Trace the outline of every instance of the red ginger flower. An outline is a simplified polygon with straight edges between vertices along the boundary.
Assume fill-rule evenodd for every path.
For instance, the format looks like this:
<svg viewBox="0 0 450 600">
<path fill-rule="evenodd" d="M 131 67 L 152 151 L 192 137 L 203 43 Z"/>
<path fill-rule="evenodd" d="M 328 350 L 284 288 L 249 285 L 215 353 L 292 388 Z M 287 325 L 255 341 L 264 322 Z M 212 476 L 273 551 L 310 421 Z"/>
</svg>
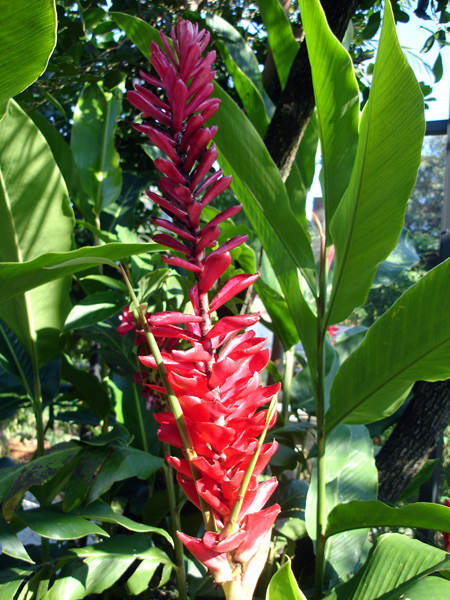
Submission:
<svg viewBox="0 0 450 600">
<path fill-rule="evenodd" d="M 277 485 L 275 477 L 258 485 L 257 478 L 277 449 L 276 441 L 263 445 L 257 440 L 276 421 L 276 415 L 260 408 L 271 401 L 279 391 L 279 384 L 263 388 L 260 383 L 260 374 L 269 362 L 269 351 L 264 349 L 265 339 L 256 337 L 253 331 L 238 333 L 258 321 L 260 315 L 226 316 L 212 324 L 212 313 L 258 278 L 258 274 L 233 276 L 209 301 L 208 293 L 231 264 L 231 251 L 246 240 L 248 236 L 238 236 L 206 254 L 205 250 L 215 248 L 220 231 L 219 223 L 238 213 L 242 206 L 230 207 L 201 228 L 200 221 L 201 210 L 230 185 L 232 177 L 224 177 L 221 168 L 209 175 L 218 155 L 213 139 L 218 126 L 206 127 L 205 122 L 217 111 L 220 100 L 211 97 L 215 72 L 210 69 L 215 59 L 215 51 L 202 55 L 209 42 L 209 33 L 182 19 L 171 31 L 172 46 L 162 33 L 161 38 L 165 52 L 155 43 L 151 44 L 152 62 L 158 77 L 141 72 L 142 78 L 165 93 L 166 101 L 142 86 L 128 93 L 128 100 L 141 111 L 144 122 L 134 127 L 147 136 L 168 158 L 156 158 L 155 165 L 163 176 L 159 183 L 160 195 L 147 191 L 148 196 L 172 219 L 153 218 L 154 223 L 171 233 L 154 235 L 154 240 L 183 255 L 163 257 L 165 263 L 194 272 L 197 281 L 190 293 L 194 315 L 169 312 L 147 316 L 147 322 L 160 347 L 169 382 L 182 409 L 193 448 L 184 447 L 173 413 L 169 412 L 156 414 L 159 439 L 182 449 L 185 458 L 167 456 L 167 460 L 177 471 L 178 482 L 190 500 L 204 511 L 206 507 L 214 517 L 216 531 L 207 531 L 200 541 L 179 532 L 179 537 L 191 552 L 208 567 L 216 583 L 223 584 L 228 597 L 250 598 L 267 557 L 271 528 L 281 508 L 277 505 L 261 510 Z M 245 491 L 241 487 L 254 453 L 259 453 L 251 478 Z M 132 328 L 130 314 L 125 311 L 119 331 L 124 334 Z M 139 356 L 140 361 L 149 368 L 157 368 L 154 356 Z M 189 341 L 190 349 L 177 349 L 176 340 Z M 149 385 L 154 391 L 163 392 L 164 387 Z M 142 333 L 138 332 L 138 343 L 145 343 Z"/>
</svg>

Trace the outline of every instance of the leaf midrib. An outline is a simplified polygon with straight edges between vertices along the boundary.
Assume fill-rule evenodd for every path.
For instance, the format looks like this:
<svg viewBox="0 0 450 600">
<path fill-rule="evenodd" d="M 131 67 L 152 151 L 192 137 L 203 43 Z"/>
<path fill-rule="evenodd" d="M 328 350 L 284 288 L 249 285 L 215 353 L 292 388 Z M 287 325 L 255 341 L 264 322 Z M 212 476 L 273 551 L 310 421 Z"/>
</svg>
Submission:
<svg viewBox="0 0 450 600">
<path fill-rule="evenodd" d="M 419 356 L 407 364 L 402 369 L 395 372 L 388 378 L 384 380 L 381 384 L 374 388 L 371 392 L 361 399 L 361 401 L 353 405 L 351 409 L 343 413 L 338 422 L 334 424 L 330 427 L 326 425 L 327 436 L 333 428 L 342 421 L 357 408 L 360 406 L 397 377 L 408 370 L 418 362 L 450 341 L 450 334 L 444 340 Z M 415 380 L 411 382 L 414 383 Z"/>
</svg>

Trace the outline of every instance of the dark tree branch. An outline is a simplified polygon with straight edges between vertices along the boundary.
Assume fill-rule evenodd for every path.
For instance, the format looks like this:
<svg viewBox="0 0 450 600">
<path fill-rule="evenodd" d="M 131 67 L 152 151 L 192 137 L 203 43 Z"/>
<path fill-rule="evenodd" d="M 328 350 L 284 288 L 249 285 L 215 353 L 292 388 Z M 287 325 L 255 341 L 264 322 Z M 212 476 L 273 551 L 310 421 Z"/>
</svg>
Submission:
<svg viewBox="0 0 450 600">
<path fill-rule="evenodd" d="M 287 178 L 302 136 L 311 116 L 314 106 L 314 97 L 310 66 L 305 43 L 302 43 L 292 66 L 289 77 L 265 137 L 265 143 L 275 163 L 278 167 L 284 182 Z M 346 32 L 349 22 L 361 0 L 342 0 L 338 2 L 334 0 L 322 0 L 322 5 L 327 16 L 328 22 L 334 34 L 341 40 Z"/>
<path fill-rule="evenodd" d="M 419 382 L 415 385 L 413 398 L 409 404 L 391 435 L 376 457 L 376 463 L 379 474 L 379 483 L 378 498 L 384 502 L 395 502 L 424 464 L 450 421 L 450 380 L 439 382 Z"/>
</svg>

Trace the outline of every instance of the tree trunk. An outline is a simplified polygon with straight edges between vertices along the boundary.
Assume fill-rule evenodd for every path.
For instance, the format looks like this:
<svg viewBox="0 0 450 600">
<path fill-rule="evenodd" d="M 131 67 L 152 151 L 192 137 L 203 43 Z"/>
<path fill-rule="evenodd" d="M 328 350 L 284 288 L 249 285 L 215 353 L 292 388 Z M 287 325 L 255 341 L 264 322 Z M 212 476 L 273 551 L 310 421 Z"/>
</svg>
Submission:
<svg viewBox="0 0 450 600">
<path fill-rule="evenodd" d="M 265 137 L 265 143 L 275 163 L 280 171 L 283 181 L 287 179 L 302 136 L 308 123 L 315 105 L 311 71 L 305 43 L 302 43 L 294 61 L 288 79 Z M 333 33 L 341 40 L 345 34 L 350 20 L 361 0 L 343 0 L 339 3 L 334 0 L 322 0 L 322 5 Z"/>
<path fill-rule="evenodd" d="M 414 389 L 415 394 L 399 421 L 393 432 L 376 457 L 376 463 L 379 474 L 379 483 L 378 498 L 384 502 L 395 502 L 424 464 L 450 421 L 450 380 L 438 382 L 417 382 Z"/>
</svg>

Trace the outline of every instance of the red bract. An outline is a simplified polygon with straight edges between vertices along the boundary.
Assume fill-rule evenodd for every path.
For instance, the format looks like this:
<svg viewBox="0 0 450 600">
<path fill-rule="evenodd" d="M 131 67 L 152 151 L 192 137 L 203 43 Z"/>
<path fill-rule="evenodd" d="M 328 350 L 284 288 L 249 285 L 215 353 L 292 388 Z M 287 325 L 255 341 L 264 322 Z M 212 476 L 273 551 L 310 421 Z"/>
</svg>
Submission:
<svg viewBox="0 0 450 600">
<path fill-rule="evenodd" d="M 232 263 L 231 251 L 247 240 L 247 236 L 237 236 L 216 249 L 220 222 L 237 213 L 240 207 L 229 208 L 215 217 L 212 222 L 200 227 L 201 211 L 231 184 L 231 177 L 224 177 L 221 168 L 211 173 L 218 154 L 212 139 L 218 127 L 206 128 L 205 123 L 218 110 L 219 100 L 212 97 L 214 72 L 210 66 L 215 60 L 215 51 L 202 55 L 209 43 L 209 34 L 187 21 L 180 21 L 171 31 L 171 43 L 161 34 L 164 50 L 152 43 L 152 63 L 158 77 L 142 73 L 143 79 L 165 93 L 164 99 L 140 86 L 128 94 L 129 101 L 141 111 L 144 122 L 134 127 L 145 134 L 168 157 L 156 159 L 155 165 L 162 174 L 159 186 L 162 196 L 148 191 L 148 195 L 171 219 L 153 218 L 154 223 L 170 232 L 155 235 L 155 240 L 181 255 L 164 257 L 166 263 L 192 272 L 197 280 L 190 293 L 194 315 L 159 313 L 147 317 L 148 326 L 158 341 L 170 385 L 182 409 L 192 447 L 187 449 L 172 412 L 156 413 L 160 440 L 183 449 L 184 458 L 166 456 L 168 461 L 177 471 L 179 483 L 189 499 L 209 515 L 208 530 L 200 541 L 179 532 L 180 538 L 194 555 L 207 566 L 217 583 L 222 584 L 228 597 L 236 597 L 236 588 L 241 599 L 250 598 L 267 556 L 271 528 L 280 510 L 278 505 L 262 510 L 277 484 L 275 477 L 259 485 L 257 479 L 278 447 L 276 442 L 264 444 L 259 439 L 276 420 L 276 411 L 261 410 L 279 391 L 279 385 L 261 387 L 260 375 L 269 362 L 269 351 L 264 349 L 265 339 L 256 337 L 253 331 L 240 332 L 258 321 L 259 315 L 227 316 L 214 322 L 213 312 L 254 282 L 258 275 L 236 275 L 216 291 L 210 292 Z M 122 334 L 135 328 L 129 312 L 125 310 L 119 330 Z M 151 369 L 158 368 L 154 356 L 138 356 L 142 364 Z M 255 452 L 257 457 L 250 477 L 245 477 Z M 145 335 L 138 331 L 138 343 L 145 347 Z M 226 592 L 230 585 L 234 588 L 233 595 Z M 150 384 L 150 389 L 160 391 L 160 387 Z"/>
</svg>

